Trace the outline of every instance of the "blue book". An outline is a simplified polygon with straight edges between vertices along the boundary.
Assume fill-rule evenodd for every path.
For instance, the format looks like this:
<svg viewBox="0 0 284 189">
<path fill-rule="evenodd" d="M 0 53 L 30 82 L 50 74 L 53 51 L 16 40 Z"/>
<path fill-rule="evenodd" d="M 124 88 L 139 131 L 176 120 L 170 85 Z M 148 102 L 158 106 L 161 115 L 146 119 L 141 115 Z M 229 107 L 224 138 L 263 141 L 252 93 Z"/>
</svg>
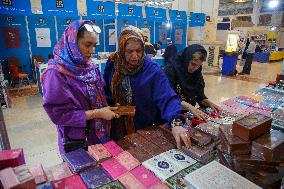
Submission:
<svg viewBox="0 0 284 189">
<path fill-rule="evenodd" d="M 88 189 L 91 189 L 96 188 L 103 185 L 108 183 L 112 181 L 112 180 L 111 176 L 107 173 L 101 168 L 100 167 L 96 167 L 83 172 L 80 175 L 81 177 Z"/>
</svg>

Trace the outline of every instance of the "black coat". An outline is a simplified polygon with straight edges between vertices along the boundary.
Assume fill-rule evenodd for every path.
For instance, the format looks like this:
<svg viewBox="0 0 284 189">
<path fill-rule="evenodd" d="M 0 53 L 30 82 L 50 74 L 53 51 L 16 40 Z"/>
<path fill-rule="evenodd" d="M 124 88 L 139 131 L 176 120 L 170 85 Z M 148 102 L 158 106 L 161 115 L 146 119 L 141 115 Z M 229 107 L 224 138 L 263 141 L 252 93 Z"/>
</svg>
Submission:
<svg viewBox="0 0 284 189">
<path fill-rule="evenodd" d="M 196 105 L 196 102 L 200 104 L 201 101 L 208 98 L 204 94 L 205 83 L 202 74 L 202 67 L 201 67 L 193 73 L 189 73 L 188 70 L 189 61 L 192 59 L 192 55 L 197 51 L 204 51 L 207 53 L 205 49 L 200 45 L 191 45 L 186 48 L 183 51 L 181 55 L 179 55 L 176 63 L 168 65 L 164 69 L 167 76 L 173 89 L 174 89 L 177 94 L 182 100 L 187 102 L 194 106 Z"/>
</svg>

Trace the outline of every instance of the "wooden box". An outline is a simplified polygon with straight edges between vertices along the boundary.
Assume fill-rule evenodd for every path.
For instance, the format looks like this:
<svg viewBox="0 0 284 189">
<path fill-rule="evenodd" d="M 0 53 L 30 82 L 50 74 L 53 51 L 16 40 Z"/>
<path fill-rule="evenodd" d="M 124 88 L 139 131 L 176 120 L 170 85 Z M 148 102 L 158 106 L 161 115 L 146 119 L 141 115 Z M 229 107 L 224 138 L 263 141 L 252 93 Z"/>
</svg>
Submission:
<svg viewBox="0 0 284 189">
<path fill-rule="evenodd" d="M 118 106 L 117 108 L 119 109 L 115 110 L 114 109 L 114 113 L 115 113 L 121 116 L 134 116 L 135 114 L 135 106 Z"/>
<path fill-rule="evenodd" d="M 251 141 L 258 137 L 267 132 L 271 129 L 272 119 L 268 117 L 261 114 L 255 113 L 254 114 L 250 114 L 241 119 L 238 120 L 233 123 L 232 133 L 237 136 L 247 141 Z"/>
<path fill-rule="evenodd" d="M 208 123 L 203 123 L 198 125 L 198 126 L 195 127 L 196 129 L 205 133 L 212 137 L 212 139 L 216 141 L 219 135 L 219 125 L 215 124 L 211 122 L 206 122 Z"/>
<path fill-rule="evenodd" d="M 211 137 L 201 131 L 198 130 L 194 128 L 190 128 L 188 134 L 189 132 L 189 134 L 191 141 L 199 146 L 203 147 L 209 145 L 212 141 Z"/>
<path fill-rule="evenodd" d="M 219 134 L 221 142 L 222 150 L 226 151 L 229 154 L 239 155 L 244 154 L 249 154 L 251 149 L 251 145 L 250 142 L 245 141 L 238 137 L 232 134 L 232 126 L 228 125 L 224 126 L 225 125 L 221 125 L 219 128 L 220 130 Z"/>
<path fill-rule="evenodd" d="M 284 161 L 284 135 L 282 132 L 275 130 L 271 130 L 271 131 L 263 135 L 252 142 L 252 155 L 256 156 L 268 161 Z"/>
<path fill-rule="evenodd" d="M 192 145 L 190 148 L 182 147 L 182 152 L 183 152 L 187 155 L 199 161 L 204 164 L 208 163 L 209 162 L 213 159 L 213 155 L 211 150 L 205 147 L 203 147 L 203 148 L 196 145 Z"/>
</svg>

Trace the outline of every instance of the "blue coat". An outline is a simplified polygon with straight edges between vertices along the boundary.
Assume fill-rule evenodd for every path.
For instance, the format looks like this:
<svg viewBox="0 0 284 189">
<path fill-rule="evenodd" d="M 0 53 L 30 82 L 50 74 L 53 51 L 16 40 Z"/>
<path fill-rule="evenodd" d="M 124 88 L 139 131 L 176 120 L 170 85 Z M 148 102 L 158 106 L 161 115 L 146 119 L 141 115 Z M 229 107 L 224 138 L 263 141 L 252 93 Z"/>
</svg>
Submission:
<svg viewBox="0 0 284 189">
<path fill-rule="evenodd" d="M 173 119 L 179 117 L 182 110 L 181 102 L 179 98 L 171 87 L 168 78 L 158 64 L 156 64 L 149 56 L 145 56 L 144 60 L 144 64 L 141 70 L 140 70 L 135 74 L 130 77 L 130 81 L 132 92 L 132 97 L 133 105 L 136 106 L 136 111 L 134 119 L 134 124 L 136 129 L 142 129 L 150 126 L 154 123 L 162 121 L 163 122 L 169 122 Z M 113 75 L 114 75 L 114 63 L 109 60 L 107 63 L 104 73 L 104 77 L 106 84 L 105 91 L 107 96 L 111 96 L 110 88 Z"/>
</svg>

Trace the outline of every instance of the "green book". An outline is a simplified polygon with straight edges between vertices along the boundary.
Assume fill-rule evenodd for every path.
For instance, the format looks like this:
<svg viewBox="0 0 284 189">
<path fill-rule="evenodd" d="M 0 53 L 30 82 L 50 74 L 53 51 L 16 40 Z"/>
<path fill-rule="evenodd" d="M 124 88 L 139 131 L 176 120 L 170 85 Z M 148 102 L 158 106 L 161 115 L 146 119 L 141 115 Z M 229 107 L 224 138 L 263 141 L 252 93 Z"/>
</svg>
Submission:
<svg viewBox="0 0 284 189">
<path fill-rule="evenodd" d="M 186 189 L 186 186 L 184 181 L 184 177 L 188 174 L 198 169 L 204 165 L 198 162 L 182 170 L 176 174 L 171 177 L 167 179 L 166 180 L 168 186 L 172 189 Z"/>
<path fill-rule="evenodd" d="M 114 181 L 99 187 L 96 189 L 125 189 L 125 188 L 120 181 L 116 180 Z"/>
</svg>

